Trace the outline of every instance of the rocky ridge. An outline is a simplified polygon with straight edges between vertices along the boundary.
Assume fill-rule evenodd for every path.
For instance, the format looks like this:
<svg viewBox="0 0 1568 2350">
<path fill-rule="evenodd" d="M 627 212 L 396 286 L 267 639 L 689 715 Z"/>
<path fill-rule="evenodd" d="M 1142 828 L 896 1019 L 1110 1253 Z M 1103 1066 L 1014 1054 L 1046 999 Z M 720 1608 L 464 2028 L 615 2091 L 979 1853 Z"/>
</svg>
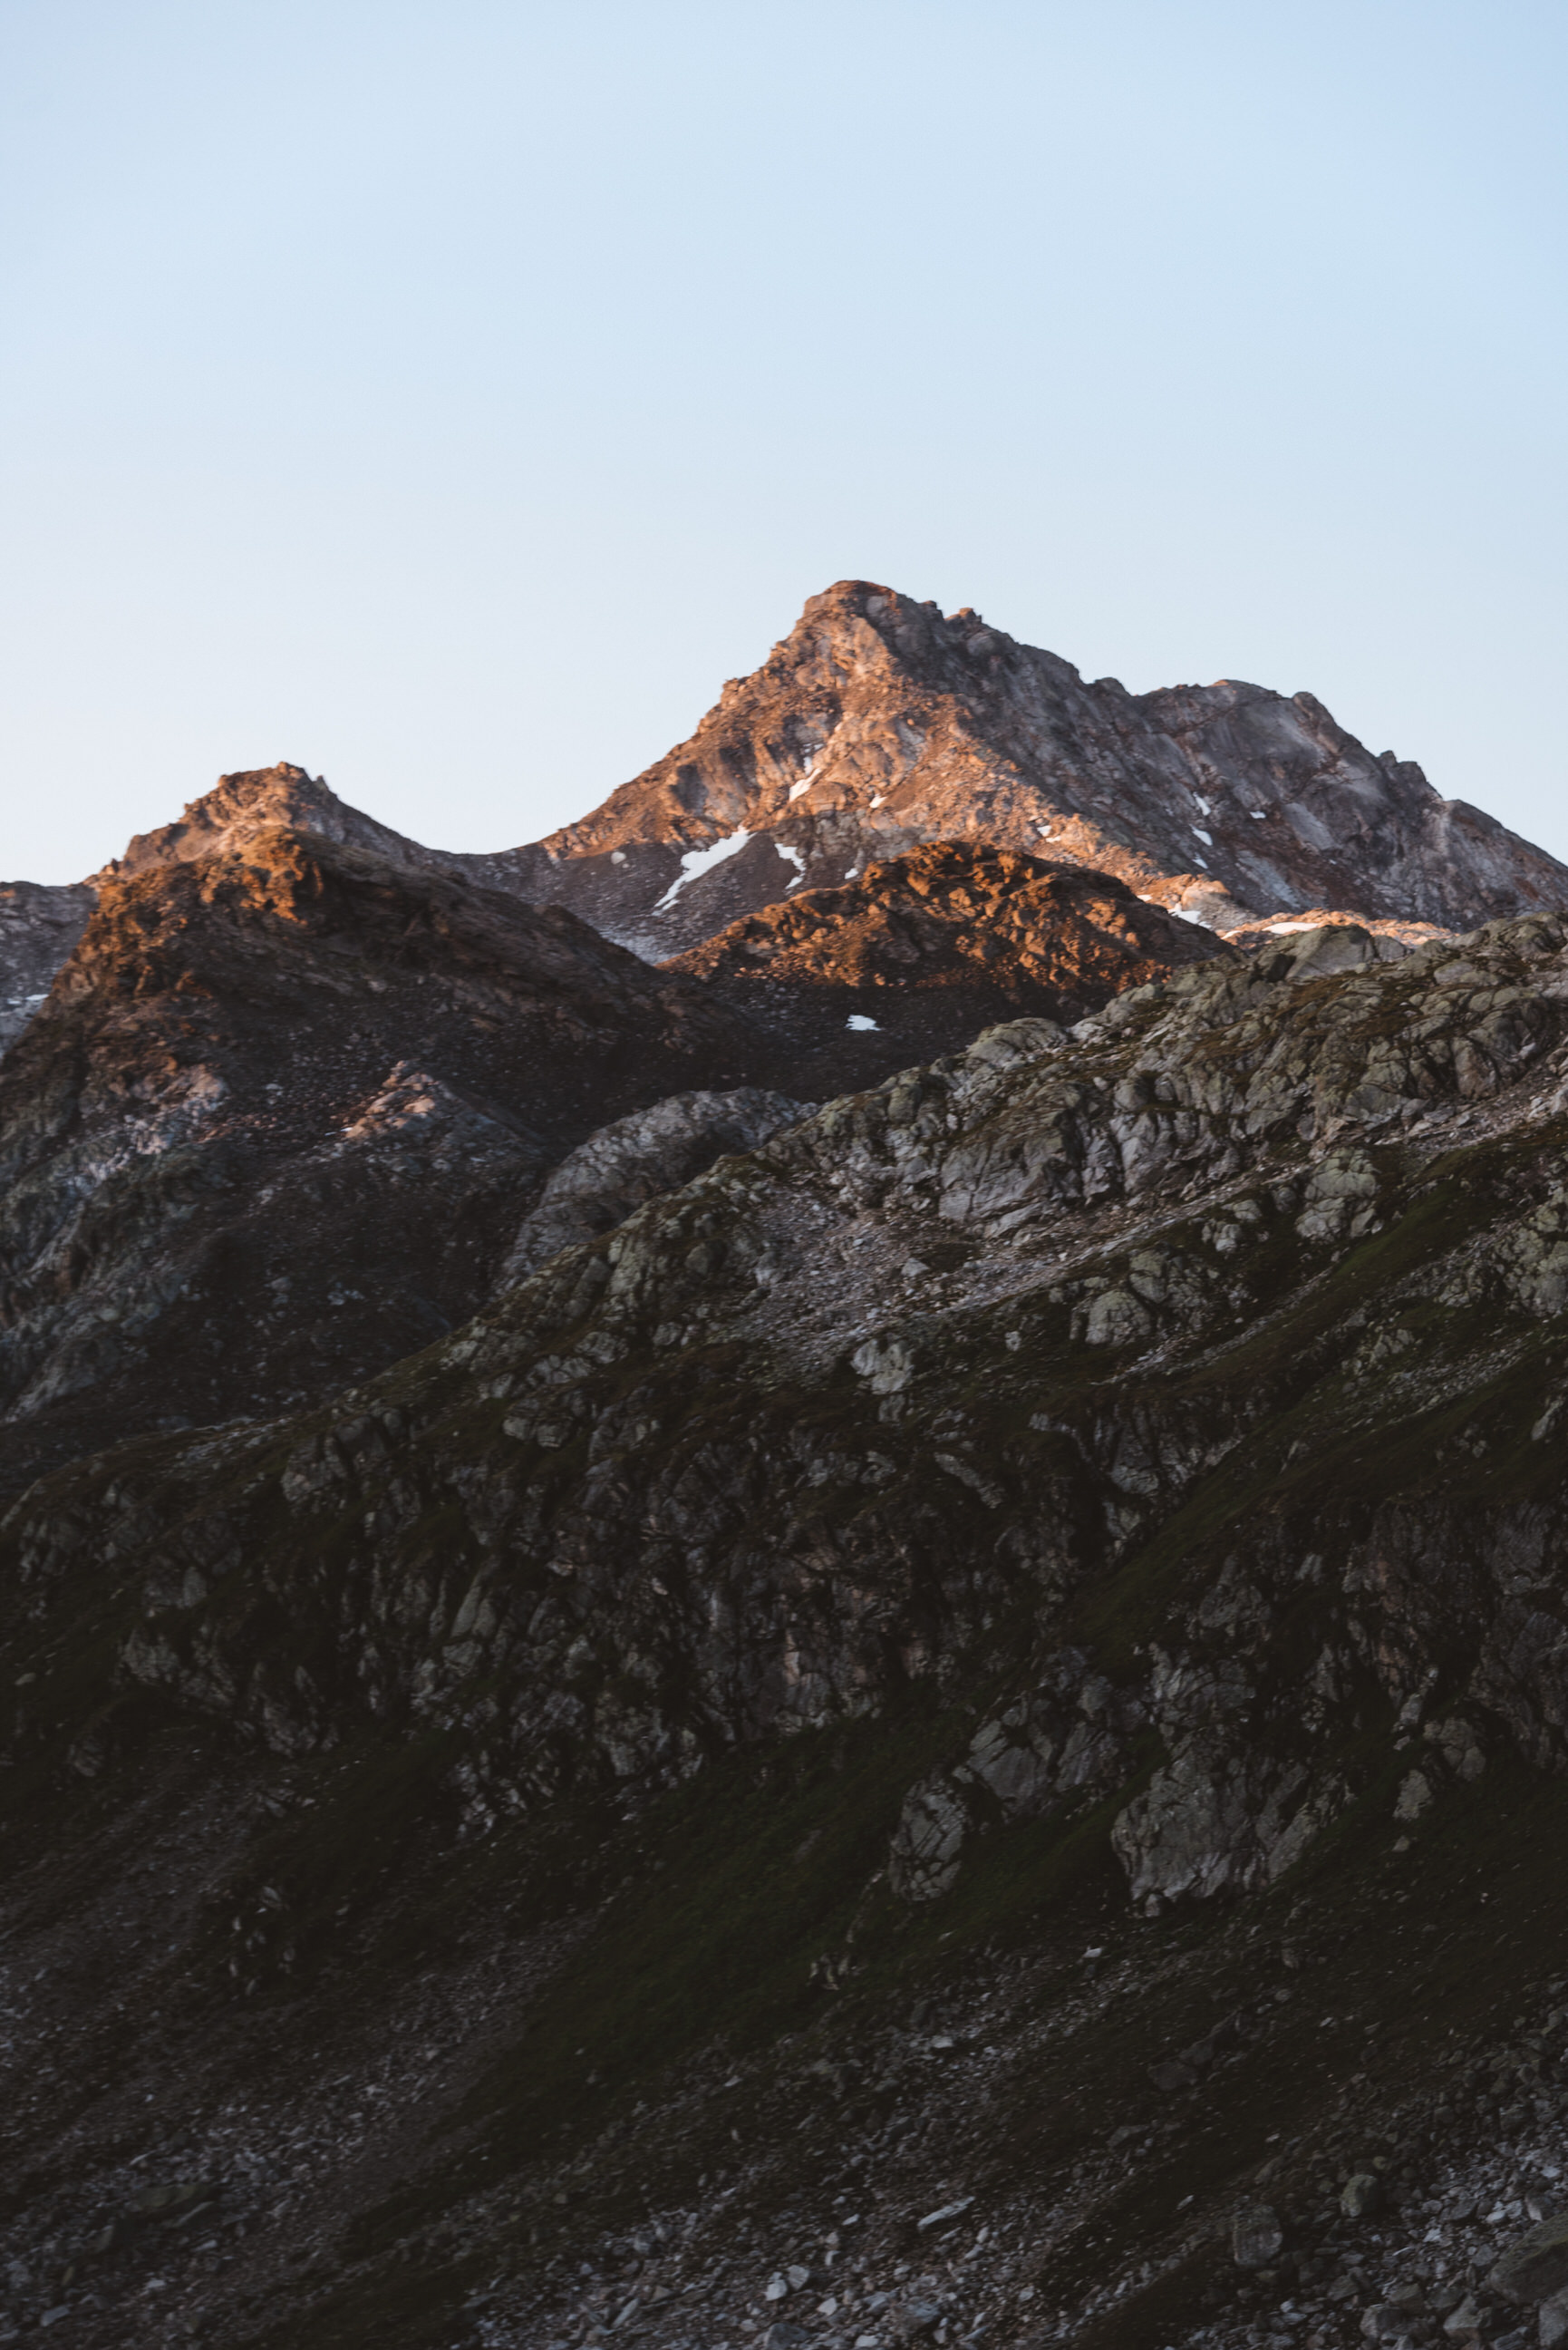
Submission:
<svg viewBox="0 0 1568 2350">
<path fill-rule="evenodd" d="M 784 920 L 813 938 L 809 983 L 794 951 L 771 973 L 748 941 L 714 941 L 714 970 L 649 968 L 574 918 L 312 831 L 254 826 L 244 795 L 237 819 L 195 831 L 179 854 L 130 854 L 0 1075 L 0 1411 L 11 1432 L 1 1485 L 13 1492 L 47 1463 L 141 1428 L 262 1415 L 382 1367 L 470 1314 L 493 1284 L 763 1137 L 818 1101 L 971 1034 L 998 1010 L 1027 1007 L 1072 1018 L 1128 983 L 1226 951 L 1206 934 L 1137 900 L 1119 885 L 971 847 L 926 850 L 867 877 L 857 889 L 796 901 Z M 859 984 L 873 940 L 877 956 L 918 957 L 917 985 L 895 992 Z"/>
<path fill-rule="evenodd" d="M 1139 895 L 1220 931 L 1324 910 L 1395 926 L 1412 943 L 1423 926 L 1462 931 L 1483 920 L 1568 902 L 1568 868 L 1466 803 L 1441 799 L 1414 763 L 1368 752 L 1308 692 L 1286 696 L 1235 680 L 1132 696 L 1114 678 L 1089 681 L 1058 655 L 1020 643 L 966 608 L 950 615 L 867 581 L 842 581 L 808 602 L 798 624 L 750 678 L 732 680 L 694 733 L 582 819 L 541 841 L 482 856 L 431 849 L 347 805 L 299 765 L 236 772 L 72 890 L 11 885 L 27 920 L 0 921 L 0 996 L 14 1032 L 85 920 L 84 892 L 154 865 L 240 849 L 254 830 L 282 827 L 361 848 L 391 863 L 569 909 L 648 961 L 661 962 L 805 888 L 834 888 L 927 841 L 968 841 L 1117 876 Z"/>
<path fill-rule="evenodd" d="M 701 981 L 737 1014 L 792 1041 L 805 1090 L 819 1095 L 846 1089 L 845 1033 L 878 1037 L 884 1070 L 961 1049 L 985 1026 L 1028 1013 L 1072 1024 L 1125 990 L 1228 952 L 1214 934 L 1145 901 L 1113 878 L 971 842 L 932 842 L 876 864 L 837 887 L 811 889 L 738 920 L 662 967 Z"/>
<path fill-rule="evenodd" d="M 7 2131 L 23 2311 L 55 2291 L 83 2342 L 150 2340 L 177 2316 L 234 2341 L 731 2342 L 1116 2341 L 1502 2337 L 1516 2330 L 1486 2256 L 1562 2167 L 1560 1873 L 1530 1864 L 1560 1831 L 1568 1711 L 1561 1566 L 1568 1243 L 1568 925 L 1542 916 L 1383 962 L 1373 936 L 1309 931 L 1127 992 L 1075 1027 L 1024 1019 L 789 1126 L 545 1263 L 463 1328 L 316 1413 L 252 1428 L 145 1439 L 45 1479 L 5 1522 L 11 1677 L 7 1951 L 35 2022 Z M 191 2252 L 137 2223 L 89 2258 L 137 2158 L 209 2211 Z M 287 2180 L 265 2225 L 235 2173 L 239 2110 L 250 2148 Z M 151 1835 L 171 1939 L 127 1939 Z M 178 2076 L 182 2146 L 150 2142 L 141 2083 Z M 64 2128 L 48 2016 L 104 2054 L 74 2068 Z M 137 1950 L 139 2022 L 128 2036 L 109 1948 Z M 344 2062 L 357 2104 L 387 2107 L 373 2137 L 337 2113 Z"/>
<path fill-rule="evenodd" d="M 47 1003 L 0 1070 L 0 1410 L 6 1430 L 4 1482 L 12 1492 L 47 1462 L 140 1429 L 258 1416 L 383 1366 L 462 1321 L 486 1294 L 551 1166 L 605 1121 L 685 1087 L 743 1077 L 753 1040 L 691 982 L 659 975 L 575 920 L 311 834 L 270 828 L 199 859 L 151 860 L 109 882 Z"/>
<path fill-rule="evenodd" d="M 1133 695 L 1113 678 L 1089 682 L 1057 655 L 1022 644 L 965 608 L 950 616 L 875 583 L 845 580 L 808 601 L 798 625 L 751 677 L 731 681 L 695 733 L 585 817 L 518 855 L 526 893 L 565 903 L 655 961 L 695 944 L 730 921 L 806 887 L 826 887 L 928 839 L 976 840 L 1118 876 L 1137 891 L 1224 931 L 1252 918 L 1327 908 L 1353 915 L 1456 929 L 1566 901 L 1568 869 L 1464 802 L 1442 800 L 1414 763 L 1368 752 L 1308 692 L 1287 697 L 1236 680 Z"/>
<path fill-rule="evenodd" d="M 83 887 L 96 888 L 172 864 L 244 853 L 258 833 L 287 829 L 364 851 L 387 863 L 490 889 L 511 890 L 514 879 L 514 852 L 492 857 L 433 850 L 344 803 L 324 779 L 286 760 L 271 768 L 224 774 L 212 791 L 187 804 L 180 819 L 131 838 L 122 857 L 112 859 Z"/>
</svg>

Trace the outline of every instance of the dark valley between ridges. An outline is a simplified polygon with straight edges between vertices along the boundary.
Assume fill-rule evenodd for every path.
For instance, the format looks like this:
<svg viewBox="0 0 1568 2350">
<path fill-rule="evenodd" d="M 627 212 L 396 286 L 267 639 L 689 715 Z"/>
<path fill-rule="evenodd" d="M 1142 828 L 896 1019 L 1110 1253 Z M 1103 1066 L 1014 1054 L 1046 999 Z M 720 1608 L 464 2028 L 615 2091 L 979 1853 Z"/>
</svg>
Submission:
<svg viewBox="0 0 1568 2350">
<path fill-rule="evenodd" d="M 1356 2350 L 1362 2343 L 1551 2350 L 1568 2334 L 1568 868 L 1344 732 L 1315 700 L 1231 682 L 1134 697 L 963 613 L 842 582 L 665 758 L 548 841 L 476 858 L 424 847 L 358 812 L 299 766 L 236 773 L 78 886 L 0 889 L 1 1995 L 0 2339 L 68 2344 L 886 2350 L 898 2344 Z"/>
</svg>

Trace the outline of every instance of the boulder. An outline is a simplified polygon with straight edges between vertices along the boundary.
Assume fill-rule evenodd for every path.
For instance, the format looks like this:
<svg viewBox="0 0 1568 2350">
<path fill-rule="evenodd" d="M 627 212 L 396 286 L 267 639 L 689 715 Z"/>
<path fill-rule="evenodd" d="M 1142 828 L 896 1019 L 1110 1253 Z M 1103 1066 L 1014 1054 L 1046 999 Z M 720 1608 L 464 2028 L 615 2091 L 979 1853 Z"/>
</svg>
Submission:
<svg viewBox="0 0 1568 2350">
<path fill-rule="evenodd" d="M 1504 2251 L 1490 2273 L 1489 2288 L 1518 2304 L 1542 2304 L 1568 2290 L 1568 2211 L 1545 2220 Z"/>
</svg>

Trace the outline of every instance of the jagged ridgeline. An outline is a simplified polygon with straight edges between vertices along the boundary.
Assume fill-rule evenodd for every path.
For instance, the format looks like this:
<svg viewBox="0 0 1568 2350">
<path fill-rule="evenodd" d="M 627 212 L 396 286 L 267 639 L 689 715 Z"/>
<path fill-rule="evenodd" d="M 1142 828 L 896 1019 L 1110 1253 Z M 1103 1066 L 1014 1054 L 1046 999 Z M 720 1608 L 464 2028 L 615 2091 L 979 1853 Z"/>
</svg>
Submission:
<svg viewBox="0 0 1568 2350">
<path fill-rule="evenodd" d="M 1568 921 L 1539 914 L 1404 954 L 1354 927 L 1308 931 L 1127 989 L 1074 1028 L 1029 1016 L 815 1110 L 550 1256 L 461 1326 L 310 1411 L 261 1424 L 141 1436 L 35 1484 L 0 1529 L 15 1704 L 5 1783 L 14 1985 L 72 2033 L 70 2063 L 36 2024 L 7 2123 L 28 2278 L 102 2239 L 109 2300 L 72 2323 L 107 2343 L 155 2261 L 224 2341 L 566 2343 L 608 2328 L 673 2343 L 1059 2338 L 1149 2344 L 1310 2324 L 1324 2344 L 1470 2311 L 1477 2334 L 1507 2331 L 1486 2295 L 1479 2197 L 1521 2199 L 1555 2158 L 1568 1670 L 1561 1557 L 1568 1396 Z"/>
</svg>

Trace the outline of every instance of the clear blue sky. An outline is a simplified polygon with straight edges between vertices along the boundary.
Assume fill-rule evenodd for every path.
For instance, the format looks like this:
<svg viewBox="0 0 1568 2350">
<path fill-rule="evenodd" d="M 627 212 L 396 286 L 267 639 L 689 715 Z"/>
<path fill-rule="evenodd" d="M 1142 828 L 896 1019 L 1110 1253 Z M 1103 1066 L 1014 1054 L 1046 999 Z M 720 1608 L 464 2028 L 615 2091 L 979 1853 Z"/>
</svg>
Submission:
<svg viewBox="0 0 1568 2350">
<path fill-rule="evenodd" d="M 1206 0 L 875 0 L 576 1 L 5 0 L 0 8 L 0 876 L 72 879 L 233 769 L 291 756 L 370 811 L 440 846 L 514 844 L 582 811 L 679 738 L 834 577 L 865 575 L 986 617 L 1134 690 L 1228 674 L 1318 693 L 1347 725 L 1568 857 L 1563 744 L 1568 9 L 1515 0 L 1208 5 Z"/>
</svg>

